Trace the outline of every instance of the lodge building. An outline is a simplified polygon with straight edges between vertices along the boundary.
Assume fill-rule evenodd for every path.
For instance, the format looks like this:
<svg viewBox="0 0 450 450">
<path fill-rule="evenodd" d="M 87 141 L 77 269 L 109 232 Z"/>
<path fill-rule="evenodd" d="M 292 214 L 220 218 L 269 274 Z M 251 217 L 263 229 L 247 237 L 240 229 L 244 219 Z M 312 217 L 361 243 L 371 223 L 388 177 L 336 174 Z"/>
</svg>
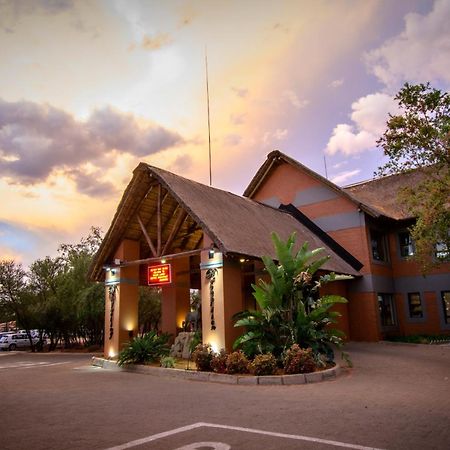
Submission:
<svg viewBox="0 0 450 450">
<path fill-rule="evenodd" d="M 125 191 L 112 222 L 90 268 L 89 275 L 92 280 L 105 281 L 105 356 L 116 356 L 122 345 L 138 332 L 138 286 L 156 283 L 162 288 L 162 309 L 161 330 L 176 335 L 190 310 L 190 289 L 199 289 L 201 293 L 201 322 L 203 341 L 211 344 L 214 349 L 230 348 L 241 330 L 234 328 L 232 316 L 242 310 L 255 308 L 251 285 L 265 276 L 261 259 L 264 255 L 275 257 L 270 235 L 275 230 L 284 240 L 295 230 L 298 246 L 307 240 L 310 248 L 323 247 L 330 258 L 322 269 L 352 276 L 352 279 L 328 284 L 323 293 L 336 293 L 347 298 L 349 303 L 337 306 L 342 315 L 338 324 L 349 340 L 377 341 L 391 335 L 434 334 L 450 334 L 450 263 L 442 264 L 423 277 L 419 265 L 410 258 L 414 252 L 414 245 L 407 229 L 415 220 L 398 200 L 398 194 L 403 187 L 417 185 L 422 175 L 418 171 L 386 177 L 341 188 L 279 151 L 269 154 L 241 197 L 236 195 L 186 179 L 164 170 L 142 163 L 133 171 L 133 177 Z M 448 249 L 440 247 L 434 257 L 448 258 Z"/>
</svg>

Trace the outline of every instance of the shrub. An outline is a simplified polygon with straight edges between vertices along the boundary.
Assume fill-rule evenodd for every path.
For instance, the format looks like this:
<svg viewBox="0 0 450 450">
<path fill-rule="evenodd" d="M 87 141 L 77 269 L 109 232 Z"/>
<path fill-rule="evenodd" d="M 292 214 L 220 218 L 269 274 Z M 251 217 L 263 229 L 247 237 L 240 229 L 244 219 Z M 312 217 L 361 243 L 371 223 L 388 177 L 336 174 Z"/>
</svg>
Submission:
<svg viewBox="0 0 450 450">
<path fill-rule="evenodd" d="M 159 335 L 154 331 L 151 331 L 143 336 L 134 338 L 119 354 L 118 361 L 118 365 L 122 366 L 130 364 L 142 364 L 156 361 L 163 356 L 167 356 L 170 350 L 168 342 L 170 335 L 166 333 Z"/>
<path fill-rule="evenodd" d="M 227 356 L 226 363 L 227 374 L 240 374 L 248 372 L 248 363 L 249 363 L 247 358 L 243 352 L 239 350 L 232 353 Z"/>
<path fill-rule="evenodd" d="M 210 344 L 198 344 L 195 349 L 192 355 L 193 360 L 196 364 L 198 371 L 211 371 L 211 363 L 213 356 L 212 350 Z"/>
<path fill-rule="evenodd" d="M 161 367 L 168 368 L 174 368 L 175 366 L 175 358 L 174 358 L 170 356 L 165 356 L 161 358 L 160 363 Z"/>
<path fill-rule="evenodd" d="M 220 353 L 215 353 L 211 361 L 211 367 L 214 372 L 221 373 L 226 373 L 227 369 L 226 364 L 228 355 L 226 351 L 222 349 L 218 352 Z"/>
<path fill-rule="evenodd" d="M 263 354 L 257 355 L 254 359 L 249 365 L 250 372 L 257 376 L 262 375 L 274 375 L 277 370 L 277 361 L 275 357 L 270 353 L 266 353 L 268 354 Z"/>
<path fill-rule="evenodd" d="M 311 348 L 305 349 L 300 348 L 299 344 L 293 344 L 290 349 L 286 350 L 284 361 L 284 369 L 286 374 L 306 373 L 313 372 L 316 368 L 316 363 L 314 359 L 314 355 Z"/>
</svg>

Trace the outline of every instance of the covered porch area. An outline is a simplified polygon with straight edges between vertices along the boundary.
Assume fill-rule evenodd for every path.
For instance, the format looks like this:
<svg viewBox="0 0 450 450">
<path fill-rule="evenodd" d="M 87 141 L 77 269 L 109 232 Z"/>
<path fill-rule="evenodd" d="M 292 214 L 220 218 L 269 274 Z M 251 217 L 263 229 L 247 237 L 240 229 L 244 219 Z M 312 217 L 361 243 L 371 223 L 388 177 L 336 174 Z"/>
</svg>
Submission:
<svg viewBox="0 0 450 450">
<path fill-rule="evenodd" d="M 190 310 L 190 289 L 199 289 L 201 294 L 201 326 L 203 342 L 208 343 L 217 351 L 222 348 L 229 351 L 240 332 L 234 325 L 232 318 L 235 313 L 255 306 L 250 285 L 263 275 L 261 257 L 265 255 L 275 257 L 270 234 L 275 231 L 285 240 L 293 231 L 297 232 L 299 244 L 307 240 L 311 247 L 324 247 L 331 258 L 323 267 L 327 270 L 356 275 L 356 270 L 317 236 L 289 213 L 219 189 L 203 185 L 158 168 L 142 163 L 133 171 L 133 177 L 125 191 L 109 229 L 90 267 L 90 279 L 105 282 L 105 356 L 115 359 L 125 343 L 138 334 L 138 308 L 139 286 L 159 286 L 162 290 L 162 310 L 161 331 L 177 336 Z"/>
</svg>

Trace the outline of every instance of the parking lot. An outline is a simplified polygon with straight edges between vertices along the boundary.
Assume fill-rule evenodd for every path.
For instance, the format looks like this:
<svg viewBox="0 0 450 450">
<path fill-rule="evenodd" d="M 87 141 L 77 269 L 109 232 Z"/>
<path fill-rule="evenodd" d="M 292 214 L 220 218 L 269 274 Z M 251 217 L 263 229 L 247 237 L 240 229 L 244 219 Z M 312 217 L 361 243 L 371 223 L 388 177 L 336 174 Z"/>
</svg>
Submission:
<svg viewBox="0 0 450 450">
<path fill-rule="evenodd" d="M 172 450 L 203 449 L 331 449 L 335 448 L 424 449 L 448 449 L 450 445 L 450 409 L 448 405 L 450 390 L 450 346 L 419 346 L 351 343 L 347 348 L 355 365 L 336 380 L 315 384 L 291 386 L 250 386 L 228 385 L 156 377 L 130 373 L 108 371 L 90 366 L 90 355 L 60 353 L 50 354 L 33 354 L 26 352 L 0 352 L 0 397 L 1 403 L 0 448 L 5 449 L 168 449 Z"/>
</svg>

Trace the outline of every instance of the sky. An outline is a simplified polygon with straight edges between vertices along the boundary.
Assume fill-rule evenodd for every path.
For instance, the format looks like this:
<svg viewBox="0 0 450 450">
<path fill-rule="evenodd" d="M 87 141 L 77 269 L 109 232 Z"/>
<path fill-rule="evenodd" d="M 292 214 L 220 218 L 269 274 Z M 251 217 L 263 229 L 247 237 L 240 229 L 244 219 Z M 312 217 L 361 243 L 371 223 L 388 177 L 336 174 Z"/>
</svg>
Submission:
<svg viewBox="0 0 450 450">
<path fill-rule="evenodd" d="M 207 52 L 209 79 L 213 186 L 241 195 L 270 150 L 279 150 L 325 176 L 340 186 L 372 178 L 375 170 L 384 162 L 382 151 L 374 144 L 383 132 L 389 114 L 398 111 L 394 96 L 404 83 L 430 82 L 435 88 L 450 90 L 450 0 L 200 0 L 196 1 L 106 0 L 0 0 L 0 260 L 12 258 L 26 266 L 40 257 L 55 256 L 60 243 L 78 242 L 94 225 L 106 232 L 134 168 L 142 161 L 208 185 L 209 181 L 205 56 Z"/>
</svg>

